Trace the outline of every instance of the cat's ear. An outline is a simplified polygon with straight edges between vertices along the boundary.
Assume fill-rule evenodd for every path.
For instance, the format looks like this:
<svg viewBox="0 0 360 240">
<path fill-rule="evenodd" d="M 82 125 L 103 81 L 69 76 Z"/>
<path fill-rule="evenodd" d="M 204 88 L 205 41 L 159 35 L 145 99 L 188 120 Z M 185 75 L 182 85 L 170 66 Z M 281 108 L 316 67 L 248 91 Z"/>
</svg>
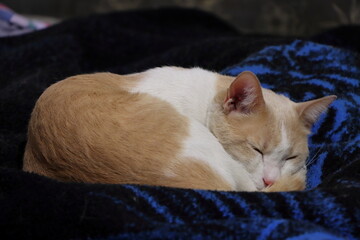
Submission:
<svg viewBox="0 0 360 240">
<path fill-rule="evenodd" d="M 227 96 L 224 101 L 223 107 L 226 114 L 232 112 L 230 111 L 235 111 L 241 113 L 248 114 L 253 113 L 259 110 L 266 104 L 264 100 L 260 83 L 256 75 L 249 71 L 244 71 L 237 76 L 228 89 Z"/>
<path fill-rule="evenodd" d="M 337 98 L 335 95 L 330 95 L 332 96 L 328 96 L 313 100 L 305 102 L 299 103 L 297 103 L 296 109 L 300 117 L 300 118 L 308 128 L 312 128 L 311 127 L 317 120 L 322 113 L 326 111 L 331 103 Z"/>
</svg>

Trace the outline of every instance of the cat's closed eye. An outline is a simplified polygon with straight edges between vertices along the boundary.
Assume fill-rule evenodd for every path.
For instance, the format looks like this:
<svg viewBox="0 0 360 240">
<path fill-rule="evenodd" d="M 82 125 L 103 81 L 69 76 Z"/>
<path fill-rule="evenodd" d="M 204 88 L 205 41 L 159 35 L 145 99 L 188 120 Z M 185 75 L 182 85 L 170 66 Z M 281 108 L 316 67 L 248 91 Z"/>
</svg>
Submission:
<svg viewBox="0 0 360 240">
<path fill-rule="evenodd" d="M 252 146 L 252 149 L 262 155 L 263 155 L 263 153 L 259 148 Z"/>
<path fill-rule="evenodd" d="M 290 160 L 295 159 L 299 156 L 295 155 L 290 157 L 289 157 L 285 159 L 286 161 Z"/>
</svg>

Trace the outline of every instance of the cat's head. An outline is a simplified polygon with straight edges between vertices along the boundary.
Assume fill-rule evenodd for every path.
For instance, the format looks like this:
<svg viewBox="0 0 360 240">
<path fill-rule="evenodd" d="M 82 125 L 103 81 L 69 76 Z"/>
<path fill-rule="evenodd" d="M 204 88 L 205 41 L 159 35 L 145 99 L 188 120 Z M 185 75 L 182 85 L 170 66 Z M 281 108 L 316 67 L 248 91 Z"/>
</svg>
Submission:
<svg viewBox="0 0 360 240">
<path fill-rule="evenodd" d="M 329 96 L 314 100 L 300 103 L 296 103 L 284 96 L 276 94 L 273 91 L 261 88 L 260 83 L 255 74 L 251 72 L 246 71 L 237 76 L 230 86 L 227 91 L 219 94 L 221 104 L 217 104 L 220 110 L 217 118 L 223 122 L 212 127 L 212 130 L 224 147 L 228 153 L 232 155 L 234 159 L 241 161 L 247 170 L 251 175 L 256 185 L 259 190 L 277 181 L 280 177 L 285 178 L 301 172 L 304 176 L 304 181 L 303 185 L 305 186 L 305 176 L 306 172 L 305 163 L 308 156 L 308 137 L 311 127 L 321 114 L 327 109 L 331 102 L 335 100 L 337 96 Z"/>
</svg>

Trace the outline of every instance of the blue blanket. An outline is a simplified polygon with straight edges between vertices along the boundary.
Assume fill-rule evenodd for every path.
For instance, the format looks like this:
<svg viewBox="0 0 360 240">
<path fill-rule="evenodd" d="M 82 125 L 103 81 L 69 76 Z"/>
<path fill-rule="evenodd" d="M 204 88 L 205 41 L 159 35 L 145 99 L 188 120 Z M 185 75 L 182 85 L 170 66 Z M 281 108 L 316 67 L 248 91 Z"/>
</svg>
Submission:
<svg viewBox="0 0 360 240">
<path fill-rule="evenodd" d="M 0 215 L 0 239 L 217 239 L 360 239 L 360 213 L 359 94 L 360 64 L 358 52 L 360 48 L 360 28 L 355 26 L 332 30 L 316 36 L 300 40 L 283 37 L 257 36 L 241 34 L 225 23 L 206 13 L 193 10 L 171 9 L 123 12 L 70 20 L 42 31 L 23 36 L 0 39 Z M 225 192 L 179 189 L 147 186 L 65 183 L 58 182 L 41 176 L 22 172 L 22 156 L 26 139 L 26 127 L 34 103 L 44 89 L 51 84 L 68 76 L 86 72 L 109 71 L 121 74 L 135 72 L 163 65 L 174 65 L 186 67 L 198 66 L 230 75 L 236 75 L 244 70 L 251 70 L 257 74 L 264 87 L 272 89 L 289 97 L 295 101 L 302 101 L 335 93 L 338 98 L 312 129 L 310 140 L 310 156 L 308 160 L 308 185 L 306 191 L 271 193 L 249 192 Z"/>
</svg>

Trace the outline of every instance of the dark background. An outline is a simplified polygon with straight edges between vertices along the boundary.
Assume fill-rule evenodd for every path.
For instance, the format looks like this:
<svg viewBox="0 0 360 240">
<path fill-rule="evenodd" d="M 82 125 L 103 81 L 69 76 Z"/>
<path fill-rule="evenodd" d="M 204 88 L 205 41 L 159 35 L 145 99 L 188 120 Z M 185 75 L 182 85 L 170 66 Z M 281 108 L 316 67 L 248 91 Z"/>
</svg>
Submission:
<svg viewBox="0 0 360 240">
<path fill-rule="evenodd" d="M 196 8 L 205 10 L 213 13 L 230 23 L 238 29 L 245 33 L 259 33 L 283 35 L 288 35 L 305 36 L 320 32 L 326 29 L 337 26 L 347 24 L 360 24 L 360 0 L 3 0 L 2 2 L 17 12 L 29 16 L 49 16 L 60 20 L 78 16 L 87 15 L 93 13 L 102 13 L 117 10 L 121 10 L 145 8 L 157 8 L 165 6 L 176 6 Z"/>
</svg>

